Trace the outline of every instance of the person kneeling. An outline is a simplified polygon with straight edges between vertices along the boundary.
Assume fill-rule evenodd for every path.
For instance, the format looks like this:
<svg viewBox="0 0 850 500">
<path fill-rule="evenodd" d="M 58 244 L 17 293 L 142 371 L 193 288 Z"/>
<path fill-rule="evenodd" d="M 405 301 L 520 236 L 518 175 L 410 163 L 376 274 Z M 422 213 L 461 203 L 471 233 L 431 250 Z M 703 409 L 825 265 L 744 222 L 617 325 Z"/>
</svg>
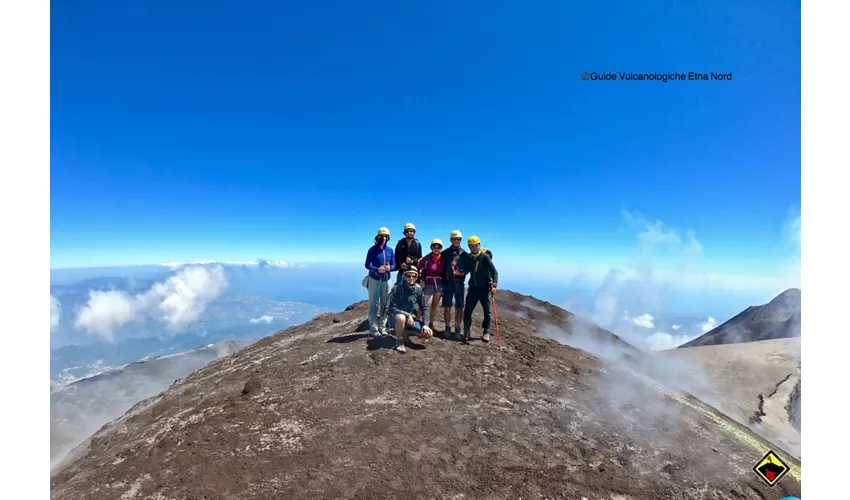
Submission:
<svg viewBox="0 0 850 500">
<path fill-rule="evenodd" d="M 400 283 L 394 286 L 389 299 L 389 309 L 395 319 L 396 350 L 403 353 L 407 351 L 404 344 L 408 341 L 409 334 L 412 333 L 417 336 L 427 338 L 433 335 L 432 331 L 427 325 L 429 321 L 429 308 L 421 288 L 416 282 L 418 278 L 418 270 L 414 268 L 407 268 L 404 273 L 404 283 Z M 416 321 L 416 309 L 417 305 L 422 313 L 422 322 Z"/>
</svg>

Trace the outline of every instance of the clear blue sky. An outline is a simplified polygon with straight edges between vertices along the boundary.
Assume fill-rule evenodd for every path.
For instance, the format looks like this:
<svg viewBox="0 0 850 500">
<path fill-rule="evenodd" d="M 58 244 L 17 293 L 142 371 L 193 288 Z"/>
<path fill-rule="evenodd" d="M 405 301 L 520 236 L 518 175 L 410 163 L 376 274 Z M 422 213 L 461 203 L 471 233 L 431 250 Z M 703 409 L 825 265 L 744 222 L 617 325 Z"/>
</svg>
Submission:
<svg viewBox="0 0 850 500">
<path fill-rule="evenodd" d="M 636 244 L 635 231 L 623 230 L 622 209 L 639 212 L 670 227 L 694 230 L 713 271 L 767 273 L 785 257 L 779 234 L 790 209 L 800 205 L 800 4 L 780 1 L 516 2 L 471 1 L 461 2 L 183 2 L 110 0 L 54 3 L 51 9 L 51 268 L 203 259 L 361 260 L 378 226 L 390 226 L 395 241 L 407 220 L 417 223 L 420 239 L 446 238 L 451 228 L 478 234 L 507 262 L 558 258 L 603 265 L 625 258 Z M 733 72 L 732 82 L 583 82 L 583 72 Z"/>
</svg>

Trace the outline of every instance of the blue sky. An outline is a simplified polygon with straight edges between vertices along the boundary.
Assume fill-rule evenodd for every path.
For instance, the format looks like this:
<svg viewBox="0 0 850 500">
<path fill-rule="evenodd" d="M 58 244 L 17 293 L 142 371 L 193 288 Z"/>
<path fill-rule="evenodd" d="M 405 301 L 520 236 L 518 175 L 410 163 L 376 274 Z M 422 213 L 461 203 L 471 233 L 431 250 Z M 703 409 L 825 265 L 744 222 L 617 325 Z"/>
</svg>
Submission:
<svg viewBox="0 0 850 500">
<path fill-rule="evenodd" d="M 651 249 L 653 267 L 674 267 L 691 258 L 688 230 L 699 243 L 699 272 L 776 278 L 794 257 L 783 229 L 800 205 L 800 2 L 504 2 L 227 2 L 112 2 L 58 3 L 51 8 L 51 268 L 202 259 L 243 260 L 259 257 L 297 261 L 361 261 L 378 226 L 390 226 L 395 240 L 407 220 L 417 223 L 420 239 L 443 238 L 454 228 L 477 234 L 496 251 L 504 267 L 545 269 L 558 261 L 602 271 L 647 256 L 640 235 L 661 226 L 661 243 Z M 733 72 L 732 82 L 583 82 L 582 72 Z"/>
</svg>

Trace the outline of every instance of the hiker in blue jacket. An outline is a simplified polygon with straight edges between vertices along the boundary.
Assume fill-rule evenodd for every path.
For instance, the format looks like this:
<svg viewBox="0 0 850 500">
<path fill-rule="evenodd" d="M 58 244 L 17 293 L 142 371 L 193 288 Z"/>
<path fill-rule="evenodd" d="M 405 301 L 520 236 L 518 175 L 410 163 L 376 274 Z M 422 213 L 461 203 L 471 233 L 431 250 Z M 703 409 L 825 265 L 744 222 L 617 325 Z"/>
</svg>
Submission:
<svg viewBox="0 0 850 500">
<path fill-rule="evenodd" d="M 370 337 L 382 337 L 388 335 L 386 328 L 387 317 L 388 297 L 390 287 L 389 283 L 392 271 L 396 270 L 396 266 L 393 251 L 387 244 L 390 238 L 390 231 L 385 227 L 381 227 L 375 237 L 375 243 L 367 252 L 365 266 L 369 271 L 368 283 L 369 303 L 369 319 Z M 380 301 L 380 309 L 376 309 Z"/>
</svg>

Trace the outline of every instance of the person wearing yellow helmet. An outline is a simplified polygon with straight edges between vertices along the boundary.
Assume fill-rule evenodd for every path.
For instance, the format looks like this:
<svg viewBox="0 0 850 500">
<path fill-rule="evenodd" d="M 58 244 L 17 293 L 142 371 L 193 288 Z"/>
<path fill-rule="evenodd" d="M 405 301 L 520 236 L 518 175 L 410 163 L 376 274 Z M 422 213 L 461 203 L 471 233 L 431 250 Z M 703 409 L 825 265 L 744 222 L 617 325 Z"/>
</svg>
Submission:
<svg viewBox="0 0 850 500">
<path fill-rule="evenodd" d="M 469 274 L 470 278 L 463 318 L 464 322 L 464 340 L 469 342 L 471 333 L 472 315 L 477 304 L 481 303 L 484 315 L 482 326 L 483 330 L 482 340 L 488 343 L 490 339 L 491 311 L 491 294 L 495 294 L 498 281 L 498 273 L 488 252 L 482 250 L 480 238 L 476 236 L 470 236 L 468 240 L 469 253 L 462 255 L 459 260 L 457 267 L 465 274 Z"/>
<path fill-rule="evenodd" d="M 451 245 L 442 252 L 444 262 L 443 297 L 442 303 L 444 310 L 445 329 L 443 334 L 445 338 L 454 338 L 461 341 L 461 325 L 464 303 L 465 274 L 457 270 L 457 263 L 461 255 L 467 254 L 462 245 L 462 234 L 458 229 L 451 231 L 450 238 Z M 455 309 L 455 322 L 454 334 L 452 334 L 451 323 L 451 312 L 453 304 Z"/>
<path fill-rule="evenodd" d="M 367 251 L 365 266 L 369 271 L 367 286 L 369 297 L 369 320 L 370 336 L 375 337 L 382 337 L 389 334 L 386 330 L 387 316 L 387 309 L 391 272 L 396 269 L 396 264 L 393 250 L 388 247 L 391 232 L 385 227 L 381 227 L 374 239 L 376 243 Z"/>
<path fill-rule="evenodd" d="M 431 253 L 419 260 L 419 266 L 420 282 L 423 283 L 423 291 L 425 295 L 425 299 L 430 305 L 431 312 L 436 311 L 442 295 L 444 268 L 445 261 L 442 257 L 441 253 L 443 245 L 442 240 L 436 238 L 431 241 Z M 434 326 L 432 322 L 427 325 L 433 330 Z"/>
<path fill-rule="evenodd" d="M 409 222 L 403 227 L 404 237 L 399 240 L 395 247 L 395 256 L 398 263 L 398 273 L 396 283 L 403 283 L 402 275 L 404 270 L 410 267 L 418 268 L 419 261 L 422 257 L 422 247 L 418 239 L 415 238 L 416 229 L 414 224 Z"/>
</svg>

